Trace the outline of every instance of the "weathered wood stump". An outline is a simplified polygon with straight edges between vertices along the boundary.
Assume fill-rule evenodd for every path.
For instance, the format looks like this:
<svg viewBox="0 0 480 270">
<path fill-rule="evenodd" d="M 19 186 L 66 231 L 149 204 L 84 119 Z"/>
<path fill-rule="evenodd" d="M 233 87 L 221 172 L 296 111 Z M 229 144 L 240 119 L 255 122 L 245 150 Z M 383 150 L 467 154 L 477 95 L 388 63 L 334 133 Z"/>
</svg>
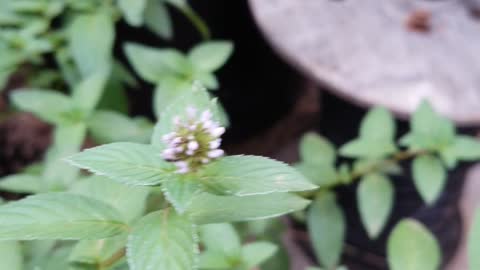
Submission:
<svg viewBox="0 0 480 270">
<path fill-rule="evenodd" d="M 368 0 L 359 1 L 349 0 L 249 0 L 251 9 L 258 24 L 274 48 L 289 62 L 336 94 L 349 98 L 352 102 L 362 105 L 382 105 L 392 110 L 400 116 L 404 116 L 412 112 L 422 99 L 428 99 L 438 111 L 462 125 L 473 125 L 480 124 L 480 7 L 477 0 L 395 0 L 388 1 Z"/>
</svg>

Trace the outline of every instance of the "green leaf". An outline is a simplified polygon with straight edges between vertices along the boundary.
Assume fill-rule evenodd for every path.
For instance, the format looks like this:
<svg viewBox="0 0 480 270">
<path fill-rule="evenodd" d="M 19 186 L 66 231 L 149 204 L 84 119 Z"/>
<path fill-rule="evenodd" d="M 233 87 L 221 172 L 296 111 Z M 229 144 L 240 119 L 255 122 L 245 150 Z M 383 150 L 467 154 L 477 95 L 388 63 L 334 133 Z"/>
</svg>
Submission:
<svg viewBox="0 0 480 270">
<path fill-rule="evenodd" d="M 57 124 L 63 121 L 63 114 L 72 108 L 72 101 L 66 96 L 58 92 L 51 90 L 46 90 L 26 89 L 24 90 L 20 90 L 14 91 L 11 95 L 11 100 L 14 105 L 21 110 L 33 113 L 38 117 L 50 123 Z"/>
<path fill-rule="evenodd" d="M 202 244 L 206 247 L 207 251 L 220 253 L 227 257 L 234 258 L 239 257 L 242 250 L 241 241 L 235 229 L 231 224 L 225 223 L 215 224 L 204 225 L 200 227 L 200 232 L 201 240 Z"/>
<path fill-rule="evenodd" d="M 99 70 L 101 70 L 110 65 L 115 35 L 113 19 L 107 14 L 102 12 L 75 16 L 68 33 L 69 45 L 73 58 L 81 73 L 85 78 Z"/>
<path fill-rule="evenodd" d="M 196 67 L 200 69 L 205 71 L 212 72 L 218 69 L 225 64 L 225 63 L 231 55 L 233 51 L 233 43 L 226 41 L 207 41 L 209 42 L 204 42 L 196 46 L 189 52 L 188 57 Z"/>
<path fill-rule="evenodd" d="M 162 140 L 162 136 L 173 131 L 175 127 L 173 119 L 177 116 L 183 118 L 187 117 L 187 112 L 186 108 L 193 107 L 199 111 L 210 110 L 213 115 L 213 120 L 220 123 L 224 126 L 228 125 L 228 124 L 222 113 L 222 109 L 218 104 L 216 99 L 211 99 L 209 94 L 206 89 L 199 85 L 194 83 L 191 91 L 186 91 L 186 93 L 180 97 L 176 98 L 169 106 L 164 109 L 160 115 L 160 121 L 158 121 L 154 129 L 151 143 L 162 150 L 165 146 Z"/>
<path fill-rule="evenodd" d="M 215 193 L 239 196 L 258 195 L 279 192 L 306 191 L 318 188 L 302 176 L 303 175 L 293 168 L 284 163 L 263 157 L 255 156 L 228 156 L 216 160 L 210 163 L 205 165 L 199 173 L 199 181 L 209 190 Z"/>
<path fill-rule="evenodd" d="M 412 170 L 414 183 L 417 190 L 420 194 L 424 201 L 428 204 L 434 203 L 441 193 L 446 183 L 447 178 L 446 176 L 446 172 L 440 160 L 433 156 L 429 155 L 423 155 L 425 156 L 420 156 L 414 159 L 413 164 Z"/>
<path fill-rule="evenodd" d="M 305 176 L 309 180 L 320 187 L 326 187 L 334 185 L 339 182 L 339 177 L 335 168 L 333 165 L 321 165 L 323 164 L 316 165 L 312 163 L 300 163 L 294 167 Z"/>
<path fill-rule="evenodd" d="M 73 263 L 77 263 L 93 265 L 97 265 L 112 257 L 115 253 L 126 245 L 127 239 L 127 234 L 123 234 L 118 236 L 117 236 L 99 240 L 83 240 L 78 242 L 74 247 L 69 257 L 69 262 Z"/>
<path fill-rule="evenodd" d="M 469 269 L 480 269 L 480 256 L 479 258 L 480 250 L 480 207 L 476 212 L 472 226 L 470 230 L 468 241 L 468 255 Z"/>
<path fill-rule="evenodd" d="M 63 270 L 67 269 L 72 270 L 87 270 L 85 269 L 70 269 L 72 266 L 68 262 L 68 257 L 72 249 L 71 245 L 61 245 L 50 251 L 45 257 L 43 257 L 38 263 L 40 264 L 34 264 L 33 267 L 34 270 Z M 93 270 L 88 268 L 87 268 L 89 270 Z"/>
<path fill-rule="evenodd" d="M 387 245 L 387 259 L 391 270 L 435 270 L 439 269 L 441 260 L 441 252 L 437 241 L 431 233 L 420 223 L 412 219 L 405 219 L 396 226 L 389 237 Z"/>
<path fill-rule="evenodd" d="M 79 195 L 64 193 L 47 193 L 28 197 L 22 200 L 10 203 L 0 207 L 0 240 L 23 240 L 46 239 L 95 239 L 109 237 L 128 231 L 128 226 L 126 225 L 118 212 L 110 206 L 100 201 Z"/>
<path fill-rule="evenodd" d="M 246 264 L 247 269 L 251 269 L 256 266 L 260 265 L 274 255 L 277 250 L 277 246 L 268 242 L 262 242 L 258 242 L 250 243 L 242 247 L 242 254 L 243 260 Z"/>
<path fill-rule="evenodd" d="M 123 13 L 125 18 L 128 23 L 129 24 L 136 27 L 141 26 L 143 23 L 143 17 L 145 9 L 147 4 L 147 0 L 118 0 L 118 4 L 120 9 Z"/>
<path fill-rule="evenodd" d="M 367 173 L 373 169 L 371 168 L 375 168 L 379 169 L 376 171 L 384 174 L 395 175 L 400 175 L 402 172 L 402 168 L 396 163 L 389 164 L 385 164 L 384 160 L 380 159 L 356 159 L 353 165 L 353 171 L 360 172 L 363 174 Z M 380 164 L 382 168 L 377 168 Z"/>
<path fill-rule="evenodd" d="M 124 143 L 116 143 L 108 144 L 88 149 L 72 156 L 67 160 L 73 165 L 99 175 L 103 175 L 116 181 L 129 185 L 135 185 L 144 186 L 157 185 L 169 178 L 172 172 L 175 170 L 174 165 L 165 161 L 161 158 L 160 153 L 156 148 L 146 145 L 126 142 Z"/>
<path fill-rule="evenodd" d="M 221 252 L 210 251 L 206 251 L 202 253 L 201 253 L 199 257 L 199 268 L 202 269 L 216 269 L 221 270 L 228 269 L 232 267 L 232 263 L 230 262 L 228 257 L 227 257 Z"/>
<path fill-rule="evenodd" d="M 0 267 L 1 270 L 24 270 L 22 251 L 21 247 L 19 243 L 14 241 L 0 241 L 0 256 L 2 259 L 2 263 Z"/>
<path fill-rule="evenodd" d="M 54 191 L 63 190 L 67 187 L 77 178 L 79 171 L 77 168 L 67 165 L 62 159 L 73 154 L 78 152 L 80 148 L 83 144 L 86 133 L 86 126 L 82 123 L 76 123 L 78 124 L 64 125 L 60 125 L 55 128 L 54 135 L 53 145 L 51 145 L 47 153 L 46 162 L 42 176 L 42 178 L 47 183 L 46 190 Z"/>
<path fill-rule="evenodd" d="M 338 265 L 343 248 L 343 244 L 345 235 L 345 218 L 341 208 L 337 205 L 335 195 L 329 192 L 325 192 L 318 195 L 308 212 L 307 224 L 310 237 L 311 237 L 315 253 L 322 265 L 329 269 L 333 268 Z"/>
<path fill-rule="evenodd" d="M 213 90 L 217 90 L 219 87 L 219 83 L 217 79 L 214 74 L 206 72 L 199 71 L 195 70 L 194 73 L 193 77 L 194 79 L 199 81 L 200 82 L 208 89 Z"/>
<path fill-rule="evenodd" d="M 162 190 L 164 194 L 167 199 L 174 207 L 178 214 L 182 214 L 190 205 L 194 196 L 202 191 L 202 185 L 196 181 L 194 181 L 188 175 L 184 175 L 174 174 L 162 184 Z"/>
<path fill-rule="evenodd" d="M 96 107 L 97 110 L 108 110 L 120 113 L 128 114 L 129 108 L 129 103 L 127 94 L 127 90 L 124 84 L 117 76 L 112 74 L 109 79 L 103 91 L 103 94 Z"/>
<path fill-rule="evenodd" d="M 149 269 L 168 270 L 176 270 L 195 269 L 195 258 L 198 252 L 197 241 L 197 237 L 194 226 L 189 220 L 184 217 L 176 215 L 173 211 L 164 210 L 162 211 L 154 212 L 142 218 L 134 227 L 128 241 L 127 256 L 131 270 L 145 270 Z"/>
<path fill-rule="evenodd" d="M 69 48 L 58 48 L 55 54 L 55 61 L 63 78 L 70 88 L 73 88 L 80 80 L 81 75 L 79 70 L 77 69 L 73 60 Z"/>
<path fill-rule="evenodd" d="M 380 107 L 375 107 L 369 111 L 362 121 L 360 129 L 360 137 L 374 140 L 385 141 L 393 141 L 395 134 L 396 129 L 395 124 L 393 117 L 389 111 L 384 108 Z"/>
<path fill-rule="evenodd" d="M 428 102 L 423 102 L 415 112 L 410 122 L 411 130 L 409 137 L 403 138 L 401 142 L 413 149 L 419 149 L 440 150 L 454 142 L 455 134 L 455 128 L 451 122 L 436 113 Z"/>
<path fill-rule="evenodd" d="M 395 132 L 395 123 L 391 114 L 383 108 L 377 107 L 368 112 L 362 121 L 360 131 L 359 138 L 347 143 L 341 147 L 340 152 L 343 156 L 352 157 L 380 158 L 393 153 L 397 150 L 394 140 Z"/>
<path fill-rule="evenodd" d="M 44 269 L 42 267 L 44 263 L 47 259 L 51 252 L 54 247 L 58 244 L 56 240 L 34 240 L 32 241 L 27 241 L 23 242 L 23 253 L 25 258 L 27 258 L 25 261 L 26 266 L 25 269 L 35 269 L 35 267 L 40 267 L 40 269 Z"/>
<path fill-rule="evenodd" d="M 137 44 L 131 43 L 127 43 L 124 48 L 125 52 L 130 63 L 138 74 L 145 80 L 153 83 L 157 83 L 167 76 L 177 76 L 188 75 L 191 71 L 192 68 L 190 63 L 186 57 L 180 52 L 174 49 L 158 49 Z"/>
<path fill-rule="evenodd" d="M 154 112 L 158 119 L 161 113 L 177 98 L 181 97 L 187 93 L 187 91 L 191 91 L 192 87 L 192 83 L 184 78 L 179 78 L 171 76 L 169 77 L 165 77 L 157 86 L 154 91 L 153 106 Z"/>
<path fill-rule="evenodd" d="M 304 135 L 300 143 L 300 154 L 302 161 L 309 164 L 333 165 L 336 159 L 336 152 L 335 148 L 327 139 L 312 132 L 310 132 Z"/>
<path fill-rule="evenodd" d="M 382 175 L 378 174 L 369 174 L 362 178 L 357 190 L 357 201 L 361 218 L 363 223 L 370 238 L 374 239 L 377 238 L 382 231 L 387 221 L 393 207 L 394 191 L 393 187 L 389 179 Z"/>
<path fill-rule="evenodd" d="M 106 67 L 98 70 L 94 74 L 90 75 L 83 80 L 74 88 L 73 95 L 73 101 L 75 106 L 87 115 L 93 112 L 99 101 L 102 96 L 107 81 L 110 74 L 110 67 Z"/>
<path fill-rule="evenodd" d="M 112 206 L 129 222 L 133 221 L 144 213 L 147 198 L 149 191 L 147 187 L 131 186 L 124 185 L 105 177 L 97 176 L 91 176 L 84 180 L 83 180 L 76 185 L 73 192 L 102 201 Z"/>
<path fill-rule="evenodd" d="M 379 158 L 384 157 L 395 152 L 397 148 L 393 142 L 386 142 L 364 139 L 357 139 L 347 143 L 340 148 L 341 155 L 348 157 L 356 158 L 360 157 L 367 158 Z"/>
<path fill-rule="evenodd" d="M 447 165 L 452 168 L 457 164 L 458 160 L 469 161 L 474 161 L 480 159 L 480 142 L 476 139 L 472 137 L 466 136 L 457 136 L 452 144 L 445 148 L 440 152 L 442 158 Z"/>
<path fill-rule="evenodd" d="M 223 223 L 227 222 L 242 221 L 271 218 L 279 216 L 299 210 L 303 209 L 311 202 L 298 196 L 286 193 L 277 193 L 266 195 L 260 195 L 241 197 L 217 196 L 206 193 L 202 193 L 194 198 L 190 206 L 185 213 L 197 224 Z"/>
<path fill-rule="evenodd" d="M 100 144 L 123 141 L 124 142 L 148 143 L 153 131 L 153 125 L 148 122 L 144 123 L 137 121 L 140 119 L 132 119 L 122 114 L 112 111 L 105 111 L 101 110 L 95 112 L 89 120 L 88 124 L 90 132 L 95 141 Z"/>
<path fill-rule="evenodd" d="M 2 190 L 17 193 L 39 193 L 45 190 L 41 178 L 37 176 L 26 174 L 16 174 L 14 175 L 7 176 L 0 179 L 0 190 Z"/>
<path fill-rule="evenodd" d="M 170 16 L 167 10 L 165 5 L 161 1 L 153 0 L 147 0 L 147 5 L 144 16 L 145 24 L 150 30 L 158 35 L 163 38 L 167 39 L 171 39 L 173 35 L 173 30 L 172 21 Z"/>
</svg>

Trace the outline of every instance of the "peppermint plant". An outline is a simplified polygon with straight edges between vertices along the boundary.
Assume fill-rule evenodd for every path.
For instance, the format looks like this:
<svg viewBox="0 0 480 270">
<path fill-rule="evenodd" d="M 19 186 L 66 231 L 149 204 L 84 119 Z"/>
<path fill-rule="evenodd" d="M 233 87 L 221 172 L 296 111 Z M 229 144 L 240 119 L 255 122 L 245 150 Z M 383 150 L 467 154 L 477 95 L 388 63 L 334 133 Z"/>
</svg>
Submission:
<svg viewBox="0 0 480 270">
<path fill-rule="evenodd" d="M 242 245 L 235 241 L 229 242 L 230 250 L 221 248 L 223 239 L 219 241 L 213 239 L 212 231 L 229 231 L 230 237 L 235 238 L 230 226 L 205 227 L 201 225 L 269 218 L 300 210 L 307 206 L 309 201 L 291 193 L 312 190 L 317 188 L 295 169 L 283 163 L 261 156 L 227 156 L 220 148 L 224 122 L 216 100 L 211 99 L 207 91 L 197 85 L 192 90 L 177 98 L 160 115 L 160 121 L 156 124 L 150 144 L 123 142 L 107 144 L 85 150 L 68 158 L 67 162 L 98 175 L 81 180 L 67 191 L 39 194 L 0 206 L 0 240 L 80 240 L 75 245 L 63 241 L 55 252 L 64 252 L 69 259 L 67 266 L 76 269 L 194 269 L 200 267 L 210 269 L 210 263 L 226 263 L 229 269 L 247 269 L 259 264 L 274 253 L 275 247 L 271 244 L 262 242 Z M 199 239 L 198 230 L 202 232 Z"/>
<path fill-rule="evenodd" d="M 83 144 L 88 132 L 99 143 L 109 142 L 120 139 L 134 141 L 147 141 L 152 129 L 146 119 L 133 120 L 113 111 L 95 110 L 105 88 L 109 74 L 109 70 L 100 70 L 77 85 L 69 96 L 53 90 L 39 89 L 25 89 L 13 92 L 11 96 L 12 103 L 18 108 L 31 113 L 54 126 L 53 141 L 46 156 L 43 168 L 39 174 L 23 173 L 4 177 L 0 183 L 0 189 L 13 192 L 28 193 L 46 192 L 52 190 L 64 190 L 75 181 L 78 175 L 78 169 L 66 165 L 60 159 L 78 152 Z"/>
<path fill-rule="evenodd" d="M 395 193 L 390 176 L 403 173 L 399 162 L 411 161 L 411 169 L 414 183 L 419 195 L 427 205 L 434 205 L 443 190 L 447 180 L 448 170 L 452 169 L 461 161 L 475 161 L 480 159 L 480 142 L 473 137 L 457 134 L 454 126 L 450 121 L 436 113 L 427 102 L 423 102 L 412 116 L 409 132 L 400 138 L 399 143 L 395 142 L 396 134 L 395 123 L 391 114 L 383 108 L 374 108 L 368 112 L 361 124 L 358 137 L 337 149 L 327 139 L 313 133 L 303 136 L 300 147 L 301 162 L 295 166 L 320 189 L 307 193 L 306 196 L 315 199 L 306 213 L 306 222 L 316 255 L 321 265 L 326 269 L 335 269 L 339 264 L 344 246 L 346 227 L 345 215 L 336 201 L 335 188 L 357 182 L 357 205 L 364 228 L 369 237 L 374 241 L 382 233 L 392 211 Z M 421 223 L 407 218 L 399 223 L 391 233 L 388 243 L 388 261 L 391 269 L 433 270 L 438 268 L 441 262 L 441 255 L 437 240 L 431 234 Z M 337 161 L 338 155 L 351 159 L 351 163 Z M 425 256 L 416 256 L 421 249 Z"/>
<path fill-rule="evenodd" d="M 199 227 L 200 234 L 200 238 L 205 250 L 199 257 L 199 269 L 225 269 L 248 270 L 259 266 L 274 255 L 278 249 L 276 245 L 267 241 L 255 241 L 243 244 L 239 235 L 234 227 L 225 223 L 221 224 L 210 224 Z"/>
<path fill-rule="evenodd" d="M 175 49 L 157 49 L 133 43 L 126 44 L 124 48 L 127 56 L 135 71 L 145 80 L 156 85 L 153 100 L 153 107 L 157 117 L 168 104 L 177 97 L 181 96 L 187 91 L 191 91 L 191 84 L 195 81 L 199 81 L 207 88 L 211 90 L 218 90 L 219 84 L 213 73 L 224 65 L 233 52 L 233 46 L 231 42 L 225 41 L 207 41 L 194 46 L 186 55 Z"/>
<path fill-rule="evenodd" d="M 204 38 L 209 38 L 209 31 L 204 22 L 189 5 L 185 0 L 116 0 L 112 1 L 90 0 L 1 0 L 0 5 L 1 9 L 0 20 L 0 51 L 1 55 L 0 66 L 0 89 L 4 86 L 11 75 L 18 71 L 27 63 L 33 70 L 33 76 L 29 77 L 30 84 L 39 82 L 39 76 L 42 82 L 50 86 L 55 82 L 66 82 L 72 87 L 80 80 L 100 66 L 110 62 L 112 58 L 113 45 L 115 38 L 115 24 L 123 20 L 132 27 L 145 27 L 162 38 L 171 39 L 173 34 L 172 23 L 167 7 L 172 7 L 188 17 Z M 53 68 L 47 68 L 49 55 L 53 55 L 57 66 Z"/>
</svg>

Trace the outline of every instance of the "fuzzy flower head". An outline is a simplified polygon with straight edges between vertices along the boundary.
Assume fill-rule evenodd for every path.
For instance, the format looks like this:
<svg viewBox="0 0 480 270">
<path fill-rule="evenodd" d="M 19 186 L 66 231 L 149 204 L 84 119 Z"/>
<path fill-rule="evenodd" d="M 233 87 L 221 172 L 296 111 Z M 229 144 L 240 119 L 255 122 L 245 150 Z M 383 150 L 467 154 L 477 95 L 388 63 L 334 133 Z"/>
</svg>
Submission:
<svg viewBox="0 0 480 270">
<path fill-rule="evenodd" d="M 172 162 L 178 167 L 177 173 L 187 173 L 196 170 L 198 167 L 224 155 L 224 151 L 219 148 L 221 144 L 221 135 L 225 132 L 225 128 L 220 126 L 220 124 L 212 119 L 212 114 L 210 110 L 200 111 L 193 107 L 188 107 L 186 117 L 182 118 L 178 116 L 173 119 L 174 131 L 163 136 L 163 140 L 167 147 L 162 153 L 162 157 L 167 161 Z"/>
</svg>

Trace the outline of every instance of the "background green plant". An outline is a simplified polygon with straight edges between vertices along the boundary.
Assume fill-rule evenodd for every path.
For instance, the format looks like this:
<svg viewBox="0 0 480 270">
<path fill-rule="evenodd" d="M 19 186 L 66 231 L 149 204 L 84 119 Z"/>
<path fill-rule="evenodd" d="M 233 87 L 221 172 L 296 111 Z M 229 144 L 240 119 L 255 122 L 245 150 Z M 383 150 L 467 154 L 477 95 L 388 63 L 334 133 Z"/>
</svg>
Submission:
<svg viewBox="0 0 480 270">
<path fill-rule="evenodd" d="M 399 162 L 412 161 L 412 176 L 417 191 L 426 204 L 431 205 L 437 200 L 443 190 L 447 180 L 448 170 L 453 168 L 461 161 L 474 161 L 480 159 L 480 143 L 473 137 L 457 134 L 452 123 L 436 113 L 427 102 L 423 102 L 413 115 L 410 124 L 410 131 L 399 140 L 399 145 L 395 144 L 396 132 L 395 123 L 391 114 L 383 108 L 372 108 L 362 120 L 358 137 L 337 149 L 326 139 L 313 133 L 306 134 L 301 141 L 300 149 L 301 161 L 295 166 L 308 178 L 320 187 L 317 191 L 305 195 L 314 200 L 306 215 L 306 222 L 317 258 L 325 269 L 334 269 L 338 266 L 344 246 L 346 227 L 345 216 L 335 197 L 335 187 L 349 185 L 356 181 L 360 181 L 356 190 L 358 210 L 365 229 L 369 237 L 374 241 L 382 232 L 392 212 L 395 192 L 390 175 L 403 174 Z M 390 269 L 407 269 L 416 270 L 439 269 L 441 261 L 441 253 L 437 241 L 422 224 L 412 219 L 402 220 L 389 235 L 387 252 Z M 337 164 L 337 154 L 352 159 L 351 163 Z"/>
<path fill-rule="evenodd" d="M 8 202 L 0 208 L 0 255 L 4 269 L 26 269 L 170 269 L 250 269 L 259 265 L 265 270 L 288 269 L 288 259 L 280 238 L 285 226 L 277 219 L 267 219 L 305 208 L 310 202 L 290 192 L 297 192 L 314 201 L 305 213 L 295 212 L 295 218 L 305 217 L 316 255 L 323 268 L 314 267 L 310 269 L 347 269 L 339 265 L 347 228 L 343 211 L 336 202 L 335 187 L 359 181 L 357 196 L 359 211 L 367 234 L 374 240 L 382 232 L 390 215 L 395 194 L 389 175 L 401 173 L 398 162 L 412 159 L 412 174 L 418 192 L 427 204 L 433 204 L 445 186 L 448 170 L 454 168 L 459 161 L 472 161 L 480 158 L 480 147 L 476 140 L 456 133 L 453 124 L 435 113 L 427 103 L 422 104 L 411 120 L 411 131 L 396 144 L 394 119 L 385 109 L 377 108 L 370 111 L 362 123 L 358 138 L 337 149 L 324 138 L 311 134 L 304 136 L 300 150 L 303 161 L 296 166 L 303 176 L 285 164 L 262 157 L 246 156 L 227 157 L 206 166 L 199 175 L 179 176 L 160 157 L 159 136 L 170 128 L 168 120 L 190 104 L 212 107 L 218 120 L 228 126 L 228 118 L 220 104 L 213 102 L 205 90 L 192 91 L 192 83 L 196 82 L 213 91 L 221 87 L 214 73 L 226 63 L 233 50 L 233 44 L 227 41 L 211 41 L 208 27 L 185 0 L 0 0 L 0 85 L 2 89 L 13 75 L 24 77 L 24 89 L 11 93 L 11 101 L 16 109 L 29 112 L 54 126 L 53 141 L 43 161 L 28 167 L 22 173 L 5 177 L 0 183 L 0 189 L 17 193 L 37 194 L 16 202 Z M 417 221 L 405 219 L 395 227 L 389 238 L 387 252 L 391 269 L 429 270 L 439 268 L 441 257 L 437 241 L 425 227 Z M 132 28 L 145 27 L 163 39 L 172 39 L 174 31 L 168 8 L 176 9 L 190 20 L 204 40 L 186 52 L 171 48 L 153 48 L 135 42 L 121 43 L 116 32 L 117 24 L 124 21 Z M 152 106 L 158 121 L 156 130 L 152 121 L 142 116 L 129 117 L 126 91 L 139 85 L 137 79 L 113 51 L 114 46 L 122 48 L 133 70 L 142 80 L 155 85 Z M 470 269 L 478 269 L 479 217 L 478 213 L 469 240 Z M 102 175 L 90 175 L 64 163 L 63 159 L 80 151 L 87 138 L 97 145 L 105 144 L 71 157 L 73 163 Z M 337 163 L 337 155 L 353 159 L 352 163 Z M 146 173 L 143 164 L 158 169 Z M 225 222 L 249 221 L 232 225 Z"/>
</svg>

